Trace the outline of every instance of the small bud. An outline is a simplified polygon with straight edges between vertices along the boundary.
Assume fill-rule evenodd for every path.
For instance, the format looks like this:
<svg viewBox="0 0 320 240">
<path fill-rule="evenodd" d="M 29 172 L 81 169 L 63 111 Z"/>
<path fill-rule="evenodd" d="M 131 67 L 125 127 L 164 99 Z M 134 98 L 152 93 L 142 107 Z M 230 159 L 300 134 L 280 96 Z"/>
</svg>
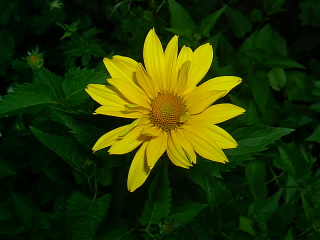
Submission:
<svg viewBox="0 0 320 240">
<path fill-rule="evenodd" d="M 34 70 L 40 69 L 43 65 L 44 62 L 43 57 L 43 53 L 39 53 L 39 51 L 38 46 L 37 48 L 30 53 L 31 52 L 28 52 L 28 56 L 23 58 L 22 59 L 26 61 L 29 66 Z"/>
</svg>

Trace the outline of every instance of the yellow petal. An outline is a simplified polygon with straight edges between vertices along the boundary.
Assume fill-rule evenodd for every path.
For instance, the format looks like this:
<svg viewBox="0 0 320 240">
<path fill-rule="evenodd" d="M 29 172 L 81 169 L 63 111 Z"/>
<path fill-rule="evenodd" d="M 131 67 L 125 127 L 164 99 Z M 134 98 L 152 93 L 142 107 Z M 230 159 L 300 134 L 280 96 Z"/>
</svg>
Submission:
<svg viewBox="0 0 320 240">
<path fill-rule="evenodd" d="M 202 45 L 196 49 L 194 53 L 194 57 L 189 71 L 188 81 L 187 84 L 186 89 L 192 88 L 198 84 L 206 74 L 208 71 L 211 65 L 213 57 L 213 53 L 212 46 L 208 43 L 203 45 Z"/>
<path fill-rule="evenodd" d="M 150 169 L 152 169 L 158 160 L 163 154 L 167 147 L 167 141 L 168 137 L 166 132 L 162 131 L 161 131 L 158 137 L 154 138 L 151 138 L 147 147 L 146 154 L 147 152 L 147 162 Z"/>
<path fill-rule="evenodd" d="M 178 72 L 177 65 L 178 42 L 178 36 L 174 36 L 168 44 L 165 50 L 165 62 L 166 74 L 165 78 L 166 84 L 166 89 L 170 91 L 171 92 L 174 90 L 176 85 Z"/>
<path fill-rule="evenodd" d="M 183 131 L 184 135 L 197 153 L 204 158 L 214 161 L 224 163 L 229 161 L 221 149 L 214 141 L 210 142 L 208 142 L 204 139 L 203 138 L 204 133 L 200 133 L 195 130 L 191 129 L 186 130 L 183 126 L 184 133 Z"/>
<path fill-rule="evenodd" d="M 129 111 L 123 106 L 107 105 L 99 107 L 95 110 L 95 114 L 101 114 L 111 116 L 126 118 L 134 118 L 132 119 L 139 118 L 145 116 L 145 114 L 140 112 L 141 111 Z"/>
<path fill-rule="evenodd" d="M 123 79 L 119 79 L 111 78 L 112 79 L 108 79 L 109 84 L 110 84 L 116 88 L 129 100 L 134 103 L 146 108 L 150 108 L 150 100 L 142 89 L 138 86 L 132 81 L 127 81 Z"/>
<path fill-rule="evenodd" d="M 140 63 L 137 65 L 136 74 L 136 79 L 138 83 L 143 89 L 150 98 L 153 99 L 158 95 L 158 87 L 156 83 L 153 79 L 153 78 L 149 76 L 149 75 Z"/>
<path fill-rule="evenodd" d="M 190 120 L 198 122 L 209 122 L 213 124 L 215 124 L 223 122 L 239 115 L 243 114 L 246 110 L 242 108 L 232 104 L 226 103 L 222 103 L 224 104 L 216 104 L 211 106 L 204 111 L 199 114 L 193 115 L 190 116 Z"/>
<path fill-rule="evenodd" d="M 193 52 L 190 47 L 183 46 L 178 56 L 177 63 L 177 69 L 179 70 L 185 62 L 190 61 L 191 63 L 193 62 L 193 58 L 194 56 Z"/>
<path fill-rule="evenodd" d="M 147 164 L 146 153 L 146 148 L 149 142 L 145 142 L 140 148 L 135 155 L 130 167 L 128 176 L 127 185 L 129 191 L 132 192 L 136 190 L 138 188 L 145 182 L 151 171 Z"/>
<path fill-rule="evenodd" d="M 162 130 L 159 128 L 155 126 L 152 125 L 154 124 L 147 124 L 149 125 L 145 125 L 141 133 L 144 135 L 152 137 L 158 137 L 161 133 Z"/>
<path fill-rule="evenodd" d="M 119 133 L 123 131 L 123 130 L 129 126 L 130 125 L 124 125 L 109 132 L 103 135 L 99 138 L 95 144 L 92 149 L 93 151 L 97 151 L 99 150 L 110 146 L 118 139 Z"/>
<path fill-rule="evenodd" d="M 184 168 L 188 168 L 192 165 L 188 159 L 186 155 L 181 146 L 175 137 L 172 137 L 172 134 L 174 134 L 174 131 L 171 131 L 169 136 L 168 139 L 167 149 L 166 149 L 168 156 L 172 163 L 176 165 L 177 166 Z"/>
<path fill-rule="evenodd" d="M 232 89 L 236 86 L 241 83 L 242 79 L 238 77 L 232 76 L 223 76 L 219 77 L 213 78 L 205 82 L 198 87 L 203 87 L 204 89 L 217 90 L 225 90 L 226 92 L 226 94 Z"/>
<path fill-rule="evenodd" d="M 89 84 L 85 90 L 95 101 L 102 105 L 106 105 L 110 104 L 115 105 L 122 105 L 129 104 L 129 102 L 118 94 L 116 89 L 110 86 L 103 85 L 99 84 Z"/>
<path fill-rule="evenodd" d="M 186 154 L 186 155 L 190 162 L 193 162 L 191 163 L 196 164 L 196 155 L 194 151 L 194 150 L 189 142 L 185 137 L 183 133 L 183 130 L 179 129 L 176 129 L 176 136 L 178 140 L 178 141 L 181 145 Z"/>
<path fill-rule="evenodd" d="M 221 128 L 217 126 L 210 123 L 188 121 L 183 127 L 186 130 L 190 132 L 198 132 L 198 135 L 204 140 L 209 143 L 216 142 L 219 147 L 223 149 L 225 149 L 236 148 L 238 144 L 230 134 Z"/>
<path fill-rule="evenodd" d="M 178 76 L 177 83 L 175 89 L 173 89 L 173 93 L 174 92 L 179 96 L 184 92 L 187 84 L 188 74 L 188 73 L 191 63 L 190 61 L 187 61 L 183 63 L 179 71 Z"/>
<path fill-rule="evenodd" d="M 143 126 L 139 125 L 138 125 L 130 131 L 120 140 L 114 143 L 110 148 L 108 152 L 111 154 L 124 154 L 130 152 L 140 145 L 142 143 L 145 141 L 147 141 L 151 138 L 143 135 L 141 133 Z"/>
<path fill-rule="evenodd" d="M 115 56 L 111 59 L 106 58 L 105 57 L 103 61 L 106 67 L 112 78 L 117 78 L 126 80 L 131 81 L 133 81 L 135 77 L 135 74 L 137 62 L 131 58 L 119 56 Z"/>
<path fill-rule="evenodd" d="M 192 91 L 188 94 L 187 94 L 185 98 L 186 100 L 186 104 L 191 115 L 193 114 L 197 114 L 203 111 L 216 101 L 218 99 L 225 95 L 225 91 L 214 91 L 216 90 L 209 91 L 205 91 L 207 90 L 202 88 L 198 87 Z"/>
<path fill-rule="evenodd" d="M 123 130 L 119 135 L 119 137 L 123 137 L 124 136 L 132 129 L 138 125 L 141 120 L 141 118 L 137 119 L 130 124 L 129 123 L 128 127 Z"/>
<path fill-rule="evenodd" d="M 145 41 L 143 51 L 143 55 L 145 66 L 149 75 L 155 80 L 158 86 L 162 91 L 166 89 L 165 82 L 166 84 L 165 77 L 165 61 L 164 54 L 161 42 L 156 34 L 154 29 L 151 29 L 148 34 Z"/>
</svg>

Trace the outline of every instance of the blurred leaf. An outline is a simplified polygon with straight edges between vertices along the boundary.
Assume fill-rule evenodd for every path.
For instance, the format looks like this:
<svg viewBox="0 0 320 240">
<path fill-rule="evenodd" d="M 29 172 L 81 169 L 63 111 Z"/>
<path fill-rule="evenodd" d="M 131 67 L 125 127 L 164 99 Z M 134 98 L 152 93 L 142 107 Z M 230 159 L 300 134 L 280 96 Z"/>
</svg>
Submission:
<svg viewBox="0 0 320 240">
<path fill-rule="evenodd" d="M 7 70 L 10 65 L 11 61 L 14 51 L 13 52 L 14 45 L 14 41 L 12 35 L 11 35 L 4 29 L 0 31 L 0 53 L 1 51 L 0 58 L 0 76 L 5 76 L 5 74 Z"/>
<path fill-rule="evenodd" d="M 168 217 L 174 219 L 175 222 L 179 224 L 179 228 L 181 226 L 183 226 L 193 221 L 194 219 L 199 213 L 201 211 L 209 205 L 201 203 L 193 202 L 191 202 L 184 205 L 180 206 L 177 212 L 178 213 L 173 214 Z"/>
<path fill-rule="evenodd" d="M 307 141 L 311 141 L 313 142 L 320 143 L 320 124 L 308 138 L 306 138 Z"/>
<path fill-rule="evenodd" d="M 255 230 L 253 229 L 251 220 L 247 218 L 241 216 L 240 218 L 239 225 L 239 229 L 250 234 L 250 235 L 255 236 Z"/>
<path fill-rule="evenodd" d="M 0 3 L 0 24 L 5 26 L 11 17 L 14 11 L 14 9 L 16 6 L 16 4 L 11 2 L 13 1 L 11 0 L 2 0 Z"/>
<path fill-rule="evenodd" d="M 68 203 L 66 213 L 66 219 L 67 229 L 72 239 L 85 240 L 93 239 L 97 228 L 102 221 L 106 214 L 109 207 L 110 199 L 110 195 L 107 194 L 100 198 L 91 200 L 82 194 L 78 192 L 74 192 L 70 198 L 68 199 Z"/>
<path fill-rule="evenodd" d="M 245 34 L 251 31 L 252 27 L 251 23 L 249 21 L 246 16 L 242 14 L 243 13 L 239 11 L 230 7 L 228 7 L 225 11 L 225 13 L 227 17 L 230 22 L 231 26 L 233 29 L 237 38 L 242 38 L 246 35 Z"/>
<path fill-rule="evenodd" d="M 148 199 L 146 200 L 144 208 L 138 220 L 143 225 L 150 225 L 151 223 L 155 224 L 159 224 L 160 219 L 169 215 L 171 207 L 171 189 L 169 186 L 169 182 L 168 177 L 167 168 L 165 168 L 162 173 L 160 171 L 156 178 L 152 182 L 149 187 Z"/>
<path fill-rule="evenodd" d="M 274 68 L 270 70 L 268 74 L 269 82 L 270 86 L 275 90 L 278 91 L 286 85 L 286 81 L 287 81 L 286 75 L 283 69 L 281 68 Z"/>
<path fill-rule="evenodd" d="M 41 142 L 47 147 L 51 149 L 51 150 L 55 152 L 68 163 L 71 167 L 80 172 L 81 172 L 82 166 L 88 159 L 74 142 L 74 140 L 69 138 L 51 135 L 43 132 L 33 127 L 29 127 L 38 139 Z"/>
<path fill-rule="evenodd" d="M 270 90 L 267 75 L 265 71 L 255 71 L 253 74 L 248 77 L 250 81 L 251 85 L 251 89 L 253 97 L 261 112 L 263 113 L 267 110 L 266 109 L 270 94 Z"/>
<path fill-rule="evenodd" d="M 7 163 L 0 158 L 0 179 L 5 177 L 7 176 L 14 175 L 17 173 L 8 166 L 10 165 L 7 165 Z"/>
<path fill-rule="evenodd" d="M 246 163 L 245 171 L 247 183 L 248 183 L 250 190 L 253 196 L 255 201 L 265 199 L 267 196 L 267 189 L 265 181 L 266 171 L 265 167 L 265 163 L 262 161 L 257 160 L 253 160 Z"/>
<path fill-rule="evenodd" d="M 181 5 L 174 0 L 170 0 L 168 1 L 171 18 L 171 24 L 172 28 L 170 29 L 166 29 L 174 33 L 179 34 L 186 37 L 191 38 L 193 33 L 196 28 L 196 26 L 189 14 Z"/>
<path fill-rule="evenodd" d="M 68 105 L 78 104 L 82 103 L 85 100 L 90 98 L 88 94 L 84 90 L 88 84 L 95 83 L 100 84 L 98 83 L 102 84 L 106 83 L 107 74 L 103 74 L 92 70 L 89 71 L 85 69 L 81 69 L 81 71 L 78 67 L 77 69 L 72 69 L 67 73 L 66 73 L 64 81 L 62 85 L 63 90 L 66 96 L 65 101 Z"/>
<path fill-rule="evenodd" d="M 216 22 L 220 17 L 223 12 L 224 12 L 227 7 L 227 5 L 222 8 L 207 16 L 201 23 L 200 28 L 200 32 L 203 37 L 210 37 L 210 31 L 214 26 Z"/>
<path fill-rule="evenodd" d="M 301 20 L 303 25 L 305 25 L 309 24 L 317 28 L 320 28 L 320 17 L 318 13 L 320 12 L 320 5 L 318 1 L 310 0 L 305 0 L 305 1 L 299 4 L 301 11 L 301 12 L 299 15 L 300 20 Z"/>
<path fill-rule="evenodd" d="M 268 57 L 265 63 L 268 66 L 278 68 L 297 68 L 304 69 L 306 68 L 302 65 L 301 65 L 293 60 L 287 57 L 282 57 L 276 56 L 278 57 L 270 56 L 272 57 Z"/>
<path fill-rule="evenodd" d="M 286 9 L 282 8 L 283 4 L 288 0 L 265 0 L 263 1 L 264 9 L 269 15 L 274 14 L 285 11 L 285 10 Z"/>
</svg>

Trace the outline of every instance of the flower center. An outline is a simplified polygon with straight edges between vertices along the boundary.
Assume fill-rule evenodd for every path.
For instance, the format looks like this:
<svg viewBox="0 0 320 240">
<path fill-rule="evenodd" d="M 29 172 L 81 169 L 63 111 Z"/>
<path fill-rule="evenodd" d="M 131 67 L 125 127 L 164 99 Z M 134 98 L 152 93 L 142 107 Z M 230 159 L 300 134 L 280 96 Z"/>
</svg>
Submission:
<svg viewBox="0 0 320 240">
<path fill-rule="evenodd" d="M 182 99 L 181 98 L 171 94 L 162 94 L 157 97 L 152 103 L 151 108 L 152 106 L 151 115 L 151 122 L 160 128 L 165 131 L 169 131 L 176 128 L 181 125 L 185 121 L 183 116 L 187 114 L 186 107 Z"/>
</svg>

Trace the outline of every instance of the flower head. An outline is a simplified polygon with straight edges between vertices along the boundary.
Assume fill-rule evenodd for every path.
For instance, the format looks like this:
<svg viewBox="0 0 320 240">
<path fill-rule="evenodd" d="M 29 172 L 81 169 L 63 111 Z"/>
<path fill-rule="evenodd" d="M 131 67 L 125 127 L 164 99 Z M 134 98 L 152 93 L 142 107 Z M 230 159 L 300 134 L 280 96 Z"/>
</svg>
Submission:
<svg viewBox="0 0 320 240">
<path fill-rule="evenodd" d="M 86 90 L 89 95 L 102 106 L 95 110 L 95 114 L 101 114 L 125 118 L 135 119 L 132 123 L 115 129 L 101 136 L 93 147 L 94 152 L 110 146 L 108 153 L 113 154 L 125 154 L 140 146 L 131 164 L 127 182 L 128 190 L 132 192 L 143 184 L 158 160 L 165 152 L 173 164 L 187 169 L 196 163 L 196 152 L 204 158 L 214 161 L 224 163 L 228 161 L 222 149 L 236 148 L 237 144 L 231 135 L 215 124 L 225 121 L 245 112 L 245 110 L 232 104 L 220 104 L 212 105 L 216 100 L 226 95 L 230 90 L 241 82 L 241 78 L 230 76 L 213 78 L 197 86 L 209 69 L 213 58 L 213 51 L 210 44 L 201 45 L 193 52 L 189 47 L 183 46 L 178 55 L 178 37 L 174 36 L 163 51 L 161 42 L 152 28 L 146 38 L 143 51 L 144 66 L 131 58 L 120 56 L 115 56 L 111 59 L 105 58 L 104 63 L 112 78 L 107 80 L 111 86 L 96 84 L 89 84 Z"/>
<path fill-rule="evenodd" d="M 43 53 L 41 53 L 40 54 L 39 49 L 38 47 L 34 50 L 31 51 L 33 52 L 27 52 L 28 54 L 28 56 L 23 58 L 22 59 L 26 61 L 29 66 L 34 70 L 40 69 L 43 65 L 44 64 Z"/>
</svg>

